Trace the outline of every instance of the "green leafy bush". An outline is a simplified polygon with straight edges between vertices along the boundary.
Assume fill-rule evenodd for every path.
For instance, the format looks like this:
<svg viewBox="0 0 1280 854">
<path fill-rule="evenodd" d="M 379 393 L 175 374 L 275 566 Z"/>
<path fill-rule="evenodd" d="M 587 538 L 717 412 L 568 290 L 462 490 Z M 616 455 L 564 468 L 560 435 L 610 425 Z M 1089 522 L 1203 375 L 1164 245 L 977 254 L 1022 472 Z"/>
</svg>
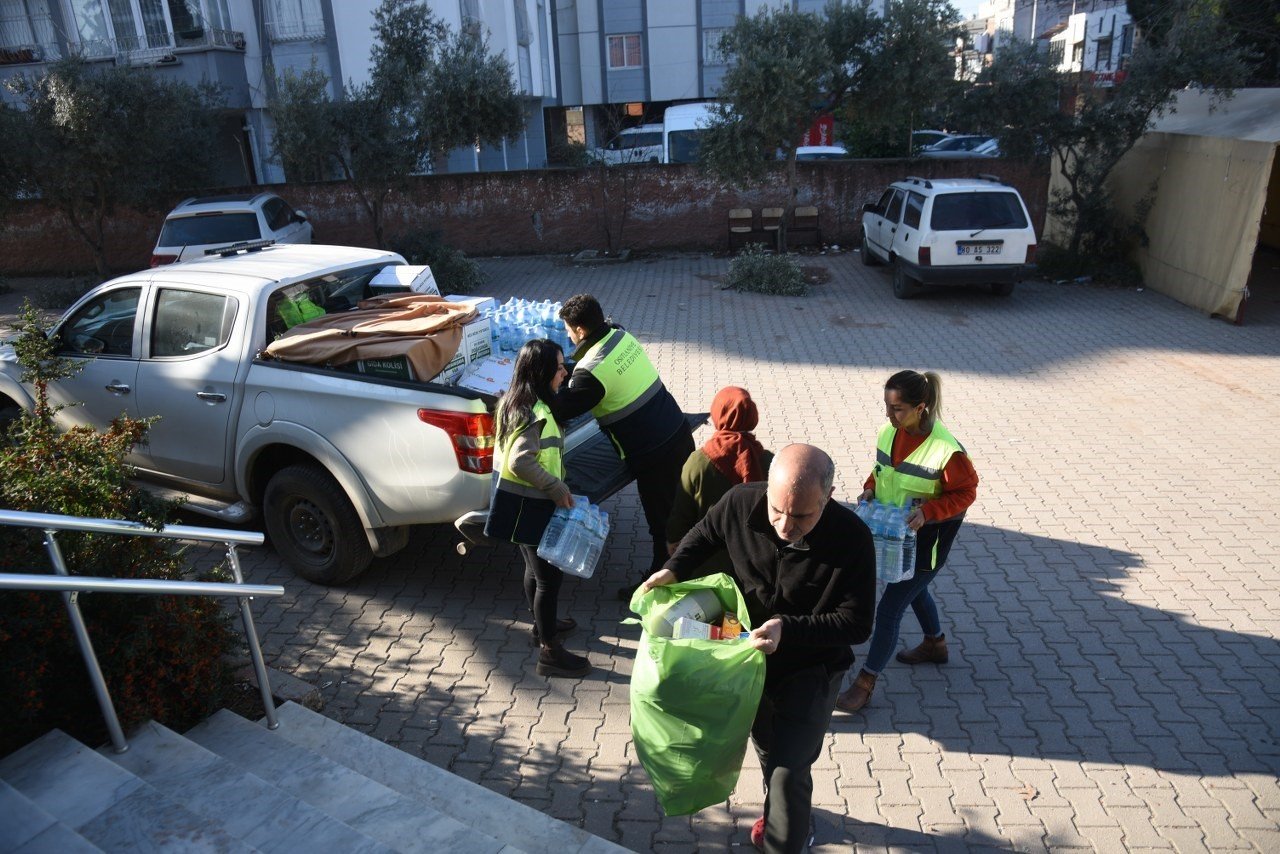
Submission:
<svg viewBox="0 0 1280 854">
<path fill-rule="evenodd" d="M 808 287 L 799 264 L 790 256 L 770 253 L 760 244 L 749 244 L 730 262 L 726 286 L 739 291 L 789 296 L 803 296 L 808 294 Z"/>
<path fill-rule="evenodd" d="M 440 230 L 410 230 L 394 236 L 388 241 L 391 249 L 404 257 L 410 265 L 429 265 L 442 294 L 470 294 L 480 289 L 487 277 L 475 261 L 466 257 L 464 253 L 444 244 Z"/>
<path fill-rule="evenodd" d="M 149 718 L 180 729 L 190 726 L 221 706 L 231 689 L 239 640 L 221 603 L 214 599 L 94 593 L 79 596 L 79 604 L 122 725 L 127 729 Z M 149 423 L 121 417 L 105 433 L 78 427 L 63 433 L 56 429 L 46 389 L 49 381 L 72 375 L 78 367 L 56 356 L 52 345 L 41 332 L 36 310 L 26 305 L 15 349 L 36 397 L 36 408 L 10 425 L 8 441 L 0 444 L 0 505 L 14 510 L 139 521 L 158 530 L 178 505 L 157 500 L 130 485 L 126 455 L 144 436 Z M 6 726 L 0 729 L 0 755 L 4 755 L 55 726 L 91 744 L 105 739 L 105 728 L 60 594 L 0 591 L 0 683 L 6 688 Z M 71 574 L 107 577 L 179 580 L 186 578 L 184 556 L 166 539 L 63 532 L 56 539 Z M 41 530 L 0 526 L 0 572 L 45 573 L 52 571 Z M 212 575 L 226 577 L 219 568 Z"/>
<path fill-rule="evenodd" d="M 1069 251 L 1053 244 L 1042 243 L 1037 254 L 1037 275 L 1050 281 L 1075 280 L 1084 278 L 1097 283 L 1128 287 L 1140 287 L 1143 283 L 1142 271 L 1135 263 L 1122 257 L 1087 254 L 1072 255 Z"/>
</svg>

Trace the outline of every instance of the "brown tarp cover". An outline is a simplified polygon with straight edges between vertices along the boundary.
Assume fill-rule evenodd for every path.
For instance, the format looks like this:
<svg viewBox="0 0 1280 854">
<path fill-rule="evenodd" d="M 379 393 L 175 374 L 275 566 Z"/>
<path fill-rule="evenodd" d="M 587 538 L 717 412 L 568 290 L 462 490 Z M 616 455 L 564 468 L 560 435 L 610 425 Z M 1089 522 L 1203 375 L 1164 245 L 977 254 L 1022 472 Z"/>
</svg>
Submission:
<svg viewBox="0 0 1280 854">
<path fill-rule="evenodd" d="M 405 356 L 418 379 L 429 379 L 437 375 L 456 355 L 462 341 L 462 326 L 475 317 L 476 310 L 468 305 L 448 302 L 440 296 L 413 294 L 374 297 L 360 302 L 356 310 L 329 315 L 294 326 L 264 349 L 263 357 L 310 364 L 341 365 L 360 360 Z"/>
</svg>

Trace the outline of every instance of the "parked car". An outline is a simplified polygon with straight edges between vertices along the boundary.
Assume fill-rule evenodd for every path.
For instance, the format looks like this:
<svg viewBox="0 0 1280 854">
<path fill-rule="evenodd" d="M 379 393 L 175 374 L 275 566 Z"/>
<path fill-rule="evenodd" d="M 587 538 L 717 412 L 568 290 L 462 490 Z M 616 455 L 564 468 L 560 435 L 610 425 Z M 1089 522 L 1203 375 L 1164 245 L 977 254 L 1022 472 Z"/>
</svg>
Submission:
<svg viewBox="0 0 1280 854">
<path fill-rule="evenodd" d="M 928 158 L 940 158 L 944 159 L 961 158 L 973 156 L 973 150 L 991 141 L 992 137 L 981 135 L 958 135 L 950 137 L 920 151 L 917 156 Z"/>
<path fill-rule="evenodd" d="M 919 151 L 951 137 L 953 135 L 944 131 L 934 130 L 918 130 L 912 132 L 911 136 L 912 142 L 912 151 Z"/>
<path fill-rule="evenodd" d="M 269 240 L 278 243 L 312 243 L 313 229 L 305 213 L 295 210 L 276 194 L 264 192 L 250 195 L 231 195 L 185 199 L 167 215 L 152 255 L 150 266 L 154 267 L 205 256 L 207 250 L 216 250 L 243 242 Z"/>
<path fill-rule="evenodd" d="M 991 175 L 972 179 L 928 179 L 912 177 L 891 184 L 876 203 L 863 206 L 861 259 L 865 265 L 889 264 L 892 268 L 893 293 L 900 299 L 910 299 L 925 285 L 987 284 L 995 295 L 1009 296 L 1018 282 L 1034 269 L 1037 240 L 1028 211 L 1017 190 Z"/>
<path fill-rule="evenodd" d="M 811 161 L 848 159 L 850 155 L 847 149 L 841 144 L 822 146 L 801 146 L 796 149 L 796 161 Z"/>
<path fill-rule="evenodd" d="M 603 147 L 595 149 L 592 153 L 593 157 L 605 163 L 612 164 L 659 163 L 662 159 L 662 137 L 663 125 L 659 123 L 624 129 Z"/>
</svg>

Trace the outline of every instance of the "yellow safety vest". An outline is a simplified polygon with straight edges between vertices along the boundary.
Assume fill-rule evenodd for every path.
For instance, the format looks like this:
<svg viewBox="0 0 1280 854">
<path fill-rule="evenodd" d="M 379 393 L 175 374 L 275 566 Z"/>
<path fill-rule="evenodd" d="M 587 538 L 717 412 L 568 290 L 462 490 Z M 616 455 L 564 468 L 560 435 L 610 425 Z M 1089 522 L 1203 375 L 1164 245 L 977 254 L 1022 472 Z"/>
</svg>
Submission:
<svg viewBox="0 0 1280 854">
<path fill-rule="evenodd" d="M 537 460 L 540 466 L 560 480 L 564 478 L 562 433 L 547 404 L 538 399 L 532 407 L 533 423 L 541 419 L 543 423 Z M 515 444 L 515 439 L 528 428 L 527 424 L 507 438 L 505 445 L 496 448 L 497 468 L 499 475 L 498 489 L 525 497 L 547 499 L 546 493 L 517 476 L 510 466 L 511 452 Z"/>
<path fill-rule="evenodd" d="M 638 341 L 630 334 L 620 329 L 613 329 L 583 354 L 576 367 L 589 370 L 605 389 L 604 397 L 591 411 L 601 425 L 606 427 L 634 413 L 661 391 L 663 386 L 660 377 Z"/>
<path fill-rule="evenodd" d="M 325 315 L 325 309 L 315 304 L 308 296 L 304 295 L 300 297 L 282 299 L 278 306 L 278 315 L 288 328 Z"/>
<path fill-rule="evenodd" d="M 920 445 L 895 467 L 892 463 L 892 449 L 897 430 L 891 423 L 886 423 L 880 430 L 877 441 L 875 476 L 875 498 L 882 503 L 903 506 L 911 499 L 918 498 L 926 500 L 937 497 L 941 492 L 941 474 L 953 454 L 964 453 L 964 449 L 939 420 L 935 421 L 931 432 Z"/>
</svg>

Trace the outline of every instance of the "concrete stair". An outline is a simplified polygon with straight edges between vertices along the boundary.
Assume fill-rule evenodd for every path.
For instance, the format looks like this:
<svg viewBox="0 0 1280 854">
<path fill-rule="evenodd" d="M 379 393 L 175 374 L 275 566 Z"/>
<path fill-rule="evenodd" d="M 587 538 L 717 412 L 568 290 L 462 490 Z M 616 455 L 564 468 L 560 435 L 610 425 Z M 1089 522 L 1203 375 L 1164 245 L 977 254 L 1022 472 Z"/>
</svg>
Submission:
<svg viewBox="0 0 1280 854">
<path fill-rule="evenodd" d="M 270 852 L 466 852 L 470 854 L 602 854 L 627 850 L 513 801 L 299 706 L 288 702 L 279 709 L 281 726 L 274 732 L 223 709 L 182 736 L 156 723 L 146 723 L 130 736 L 130 751 L 117 756 L 107 746 L 97 753 L 57 730 L 0 761 L 0 852 L 89 852 L 93 851 Z"/>
</svg>

